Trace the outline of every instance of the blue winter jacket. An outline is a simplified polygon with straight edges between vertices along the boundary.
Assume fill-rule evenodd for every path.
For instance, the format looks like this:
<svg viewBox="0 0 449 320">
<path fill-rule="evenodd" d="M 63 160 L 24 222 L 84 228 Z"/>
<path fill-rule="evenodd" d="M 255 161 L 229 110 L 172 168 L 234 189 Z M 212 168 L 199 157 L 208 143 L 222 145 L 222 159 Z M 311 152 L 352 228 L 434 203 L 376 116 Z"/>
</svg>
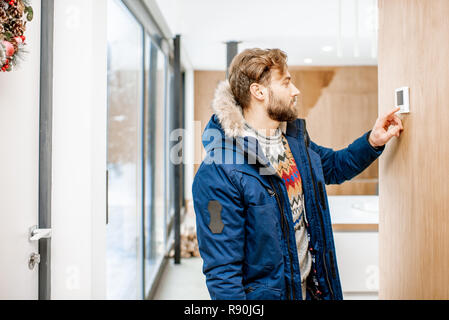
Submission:
<svg viewBox="0 0 449 320">
<path fill-rule="evenodd" d="M 203 143 L 207 154 L 195 177 L 192 189 L 197 223 L 197 234 L 207 286 L 212 299 L 229 300 L 283 300 L 287 299 L 302 300 L 301 278 L 290 204 L 285 184 L 264 155 L 256 139 L 252 137 L 244 137 L 242 109 L 235 103 L 227 81 L 219 85 L 212 105 L 214 113 L 203 134 Z M 313 273 L 318 283 L 307 291 L 307 299 L 339 300 L 343 299 L 335 251 L 331 219 L 325 185 L 339 184 L 352 179 L 361 173 L 380 156 L 385 148 L 374 148 L 368 143 L 369 131 L 345 149 L 338 151 L 319 146 L 311 141 L 307 133 L 305 120 L 299 119 L 282 126 L 302 179 L 311 250 L 314 256 Z"/>
</svg>

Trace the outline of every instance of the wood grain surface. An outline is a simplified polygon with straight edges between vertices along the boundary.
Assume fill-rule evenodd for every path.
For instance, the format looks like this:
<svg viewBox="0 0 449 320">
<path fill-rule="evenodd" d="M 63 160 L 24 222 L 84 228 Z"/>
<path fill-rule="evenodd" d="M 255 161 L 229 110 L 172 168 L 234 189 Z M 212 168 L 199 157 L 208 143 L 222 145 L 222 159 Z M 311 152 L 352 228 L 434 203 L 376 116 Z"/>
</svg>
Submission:
<svg viewBox="0 0 449 320">
<path fill-rule="evenodd" d="M 410 114 L 401 115 L 405 130 L 399 139 L 395 138 L 389 143 L 380 161 L 380 209 L 379 235 L 380 239 L 380 299 L 449 299 L 449 293 L 449 150 L 449 107 L 446 95 L 449 91 L 449 64 L 447 60 L 449 56 L 449 0 L 379 0 L 379 113 L 384 113 L 394 106 L 394 89 L 404 86 L 410 87 Z"/>
</svg>

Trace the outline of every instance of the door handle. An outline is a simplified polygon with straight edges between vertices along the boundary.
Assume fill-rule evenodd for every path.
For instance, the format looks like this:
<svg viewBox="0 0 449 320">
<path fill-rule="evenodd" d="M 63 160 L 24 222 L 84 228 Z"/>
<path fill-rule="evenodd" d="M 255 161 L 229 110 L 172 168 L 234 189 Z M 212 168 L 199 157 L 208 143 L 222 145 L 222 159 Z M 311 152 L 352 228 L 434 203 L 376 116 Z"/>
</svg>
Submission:
<svg viewBox="0 0 449 320">
<path fill-rule="evenodd" d="M 52 234 L 52 229 L 39 229 L 38 226 L 34 226 L 30 228 L 29 237 L 29 241 L 33 241 L 32 242 L 41 240 L 42 239 L 46 239 L 51 238 Z"/>
</svg>

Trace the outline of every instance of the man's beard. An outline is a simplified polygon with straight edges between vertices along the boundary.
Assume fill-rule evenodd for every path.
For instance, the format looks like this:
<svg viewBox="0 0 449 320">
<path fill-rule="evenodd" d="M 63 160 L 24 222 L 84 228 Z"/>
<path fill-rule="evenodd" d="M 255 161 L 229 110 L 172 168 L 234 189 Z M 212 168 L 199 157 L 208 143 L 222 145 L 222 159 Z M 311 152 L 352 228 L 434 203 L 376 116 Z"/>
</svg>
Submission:
<svg viewBox="0 0 449 320">
<path fill-rule="evenodd" d="M 280 122 L 290 122 L 294 121 L 298 118 L 298 114 L 297 99 L 296 97 L 291 100 L 288 104 L 283 101 L 275 96 L 271 88 L 268 88 L 269 94 L 269 99 L 267 107 L 268 116 L 273 120 Z"/>
</svg>

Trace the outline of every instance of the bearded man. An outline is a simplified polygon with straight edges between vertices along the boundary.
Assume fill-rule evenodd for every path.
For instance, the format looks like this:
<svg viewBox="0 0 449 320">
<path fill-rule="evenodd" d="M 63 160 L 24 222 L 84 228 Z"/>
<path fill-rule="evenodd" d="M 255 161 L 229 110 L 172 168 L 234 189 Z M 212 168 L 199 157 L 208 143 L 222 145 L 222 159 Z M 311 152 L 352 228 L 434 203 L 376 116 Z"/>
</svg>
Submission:
<svg viewBox="0 0 449 320">
<path fill-rule="evenodd" d="M 197 225 L 197 234 L 206 282 L 211 298 L 215 300 L 339 300 L 343 298 L 337 263 L 329 208 L 325 185 L 340 184 L 357 176 L 373 163 L 383 152 L 387 143 L 395 136 L 399 138 L 403 128 L 402 123 L 396 114 L 397 108 L 379 118 L 372 129 L 343 150 L 337 151 L 317 145 L 308 136 L 305 119 L 299 119 L 297 102 L 300 92 L 293 83 L 287 65 L 287 55 L 280 50 L 247 49 L 235 57 L 230 67 L 227 81 L 221 83 L 217 89 L 212 106 L 214 113 L 203 134 L 203 142 L 207 155 L 196 174 L 192 188 Z"/>
</svg>

